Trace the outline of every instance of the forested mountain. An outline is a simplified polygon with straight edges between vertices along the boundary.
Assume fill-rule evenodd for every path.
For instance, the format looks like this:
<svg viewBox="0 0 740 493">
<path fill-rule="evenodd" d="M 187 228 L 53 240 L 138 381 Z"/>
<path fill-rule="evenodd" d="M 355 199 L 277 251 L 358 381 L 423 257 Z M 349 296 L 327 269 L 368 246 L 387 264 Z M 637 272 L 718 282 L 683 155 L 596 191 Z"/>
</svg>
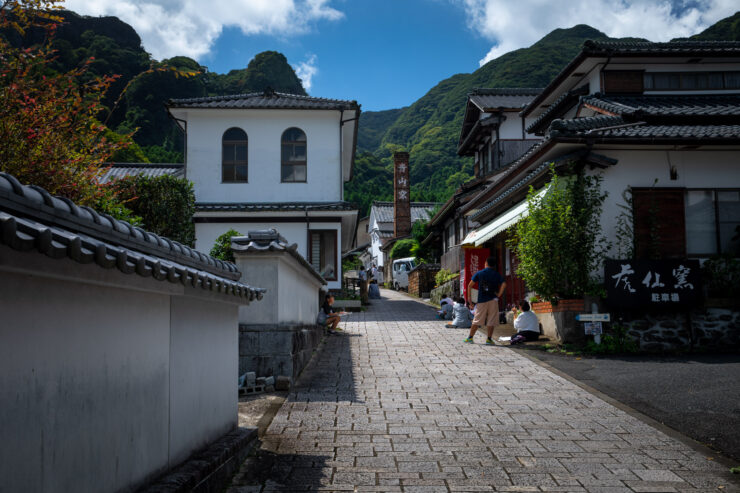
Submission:
<svg viewBox="0 0 740 493">
<path fill-rule="evenodd" d="M 109 90 L 106 102 L 108 108 L 112 110 L 124 87 L 137 76 L 110 115 L 100 116 L 112 130 L 123 133 L 138 129 L 133 138 L 143 149 L 147 159 L 153 162 L 182 162 L 183 135 L 167 115 L 163 104 L 169 99 L 264 91 L 268 87 L 278 91 L 306 95 L 301 82 L 283 55 L 274 51 L 261 52 L 243 69 L 233 70 L 226 74 L 212 73 L 192 59 L 185 57 L 175 57 L 161 62 L 153 59 L 142 47 L 140 38 L 132 27 L 115 17 L 97 17 L 81 16 L 71 11 L 63 10 L 56 13 L 64 18 L 57 30 L 52 44 L 58 55 L 52 67 L 63 72 L 79 66 L 92 57 L 88 72 L 97 75 L 118 75 L 119 77 Z M 44 30 L 30 30 L 23 39 L 15 39 L 14 43 L 28 45 L 43 42 Z M 195 74 L 189 77 L 184 77 L 172 70 L 150 70 L 166 66 Z M 133 153 L 123 157 L 130 159 L 141 158 Z"/>
<path fill-rule="evenodd" d="M 556 29 L 531 46 L 504 54 L 471 73 L 454 75 L 440 82 L 421 98 L 406 108 L 361 113 L 354 180 L 345 186 L 345 198 L 358 204 L 365 215 L 372 200 L 389 200 L 392 196 L 391 158 L 394 150 L 410 151 L 413 200 L 445 201 L 459 185 L 472 177 L 472 161 L 455 155 L 467 95 L 474 87 L 544 87 L 578 52 L 586 39 L 608 40 L 605 34 L 585 24 L 566 29 Z M 54 45 L 58 52 L 57 69 L 67 70 L 94 56 L 89 70 L 96 75 L 121 74 L 110 91 L 107 103 L 112 108 L 123 87 L 137 75 L 154 67 L 170 66 L 196 75 L 181 78 L 172 70 L 147 72 L 133 81 L 106 123 L 117 132 L 127 132 L 139 128 L 134 137 L 152 163 L 182 160 L 182 134 L 168 117 L 163 105 L 169 99 L 261 91 L 268 87 L 284 92 L 306 94 L 301 82 L 282 54 L 272 51 L 258 54 L 247 67 L 224 74 L 215 74 L 188 57 L 176 57 L 158 62 L 143 50 L 138 34 L 127 24 L 114 17 L 84 17 L 69 11 L 62 11 L 65 21 L 58 29 Z M 691 38 L 701 40 L 740 40 L 740 12 L 719 22 Z M 29 32 L 23 43 L 41 42 L 42 32 Z"/>
</svg>

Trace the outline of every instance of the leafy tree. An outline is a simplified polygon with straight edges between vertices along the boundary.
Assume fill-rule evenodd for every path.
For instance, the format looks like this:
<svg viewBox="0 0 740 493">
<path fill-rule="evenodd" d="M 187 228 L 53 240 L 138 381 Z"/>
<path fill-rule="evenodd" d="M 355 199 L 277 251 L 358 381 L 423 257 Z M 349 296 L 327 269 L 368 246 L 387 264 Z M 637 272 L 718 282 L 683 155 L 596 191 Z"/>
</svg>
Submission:
<svg viewBox="0 0 740 493">
<path fill-rule="evenodd" d="M 192 218 L 195 211 L 195 198 L 192 183 L 182 178 L 178 178 L 167 175 L 156 177 L 140 176 L 125 177 L 110 184 L 120 199 L 125 200 L 127 206 L 137 215 L 141 217 L 144 228 L 157 234 L 189 246 L 193 247 L 195 240 L 195 232 Z"/>
<path fill-rule="evenodd" d="M 412 250 L 418 245 L 414 239 L 403 239 L 398 241 L 397 241 L 391 249 L 390 254 L 389 253 L 391 259 L 405 258 L 413 256 Z"/>
<path fill-rule="evenodd" d="M 600 265 L 609 247 L 601 231 L 600 217 L 606 194 L 601 192 L 601 177 L 587 175 L 580 169 L 566 179 L 559 177 L 553 167 L 548 192 L 541 198 L 531 187 L 528 196 L 528 207 L 529 215 L 513 227 L 513 236 L 509 242 L 520 262 L 517 273 L 526 282 L 527 286 L 543 298 L 554 303 L 561 299 L 578 298 L 595 292 L 599 287 L 593 275 Z"/>
<path fill-rule="evenodd" d="M 230 228 L 228 231 L 218 237 L 213 247 L 210 252 L 210 255 L 215 258 L 231 262 L 236 262 L 231 248 L 231 238 L 235 236 L 242 236 L 242 234 Z"/>
<path fill-rule="evenodd" d="M 423 240 L 429 235 L 428 225 L 428 221 L 424 220 L 417 220 L 413 225 L 411 234 L 414 244 L 411 249 L 411 253 L 416 259 L 417 263 L 431 262 L 431 252 L 430 247 L 422 245 Z"/>
<path fill-rule="evenodd" d="M 0 32 L 10 34 L 0 37 L 0 169 L 17 177 L 21 182 L 41 186 L 51 193 L 66 197 L 80 204 L 90 206 L 119 218 L 132 219 L 130 212 L 116 197 L 111 188 L 100 186 L 98 179 L 102 167 L 114 153 L 126 148 L 130 143 L 129 135 L 111 140 L 106 134 L 107 128 L 98 121 L 106 91 L 115 78 L 94 76 L 89 73 L 90 60 L 80 67 L 63 73 L 53 72 L 49 67 L 55 55 L 51 44 L 60 18 L 54 14 L 58 0 L 5 0 L 0 6 Z M 28 29 L 42 29 L 46 34 L 44 43 L 28 47 L 17 47 L 10 42 L 13 36 L 23 36 Z"/>
</svg>

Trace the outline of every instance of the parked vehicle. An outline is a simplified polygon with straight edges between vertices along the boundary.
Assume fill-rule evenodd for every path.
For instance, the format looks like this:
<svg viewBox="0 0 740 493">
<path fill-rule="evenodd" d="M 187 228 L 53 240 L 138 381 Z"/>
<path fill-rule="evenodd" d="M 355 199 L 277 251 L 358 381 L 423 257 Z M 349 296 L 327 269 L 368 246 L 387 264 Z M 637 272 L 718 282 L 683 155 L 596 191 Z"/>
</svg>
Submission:
<svg viewBox="0 0 740 493">
<path fill-rule="evenodd" d="M 408 274 L 416 265 L 415 260 L 412 256 L 407 258 L 395 259 L 392 264 L 392 286 L 394 290 L 404 289 L 408 290 Z"/>
</svg>

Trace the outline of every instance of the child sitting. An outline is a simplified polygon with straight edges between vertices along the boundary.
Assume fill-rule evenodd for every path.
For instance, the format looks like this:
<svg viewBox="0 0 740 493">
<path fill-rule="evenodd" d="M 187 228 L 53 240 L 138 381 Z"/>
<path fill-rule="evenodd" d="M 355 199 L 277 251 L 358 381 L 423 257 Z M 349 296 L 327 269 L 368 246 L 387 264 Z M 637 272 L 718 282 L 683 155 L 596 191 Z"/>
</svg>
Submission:
<svg viewBox="0 0 740 493">
<path fill-rule="evenodd" d="M 537 317 L 534 313 L 530 311 L 530 304 L 524 300 L 519 303 L 519 305 L 521 312 L 514 321 L 514 327 L 518 332 L 511 340 L 512 345 L 521 343 L 527 341 L 536 341 L 539 337 L 539 322 Z"/>
<path fill-rule="evenodd" d="M 470 310 L 466 304 L 464 298 L 458 298 L 452 308 L 454 317 L 452 322 L 446 325 L 447 328 L 470 328 L 473 317 Z"/>
</svg>

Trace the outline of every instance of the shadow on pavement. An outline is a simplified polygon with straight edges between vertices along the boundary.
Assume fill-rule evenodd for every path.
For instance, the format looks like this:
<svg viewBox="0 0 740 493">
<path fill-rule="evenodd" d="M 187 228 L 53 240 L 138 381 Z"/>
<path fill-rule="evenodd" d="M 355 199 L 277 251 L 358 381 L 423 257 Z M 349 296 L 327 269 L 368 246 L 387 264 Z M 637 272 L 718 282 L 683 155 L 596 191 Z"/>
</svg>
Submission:
<svg viewBox="0 0 740 493">
<path fill-rule="evenodd" d="M 249 492 L 306 491 L 317 491 L 331 482 L 332 468 L 326 464 L 329 459 L 325 456 L 311 455 L 279 454 L 264 449 L 260 449 L 246 460 L 240 472 L 233 480 L 231 491 Z"/>
</svg>

